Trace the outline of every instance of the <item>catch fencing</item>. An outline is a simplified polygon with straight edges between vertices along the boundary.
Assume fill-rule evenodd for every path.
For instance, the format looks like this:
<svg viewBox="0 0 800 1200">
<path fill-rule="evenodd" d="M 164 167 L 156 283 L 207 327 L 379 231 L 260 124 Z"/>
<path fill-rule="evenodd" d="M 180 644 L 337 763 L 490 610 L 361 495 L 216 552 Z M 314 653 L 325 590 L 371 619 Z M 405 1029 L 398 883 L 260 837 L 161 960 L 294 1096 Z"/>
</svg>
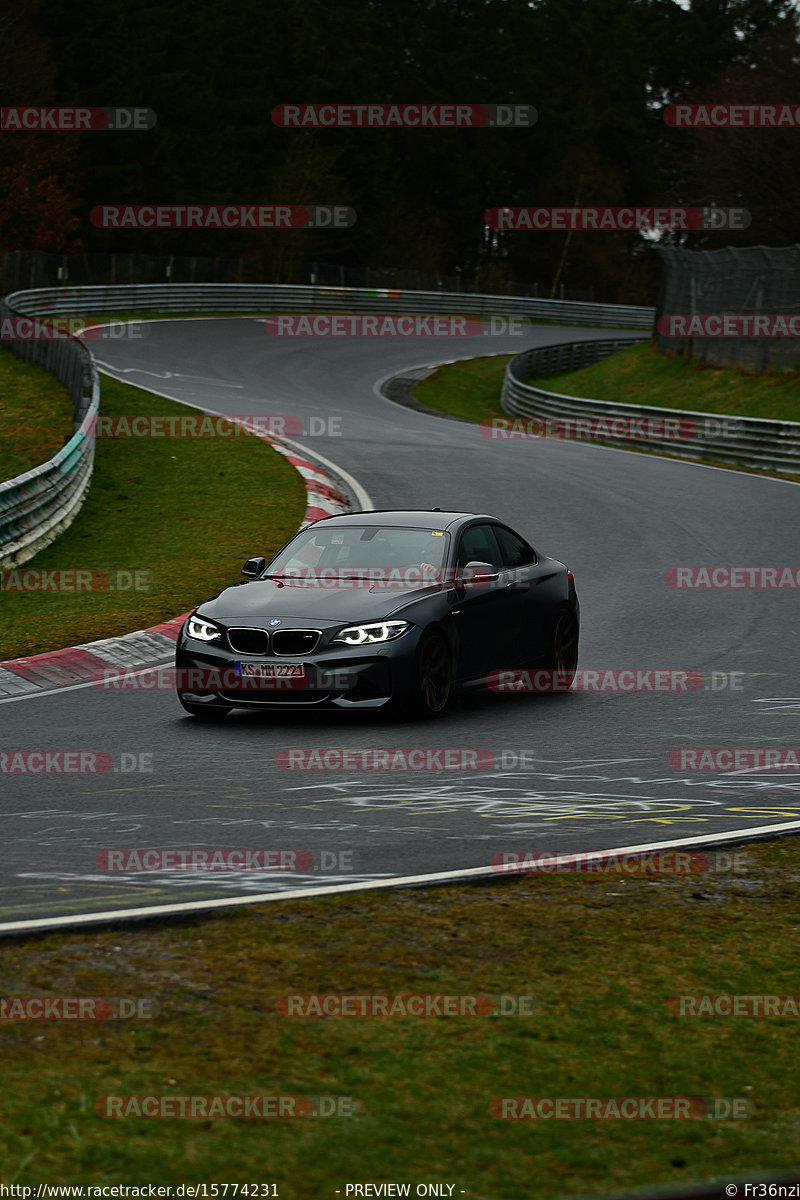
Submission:
<svg viewBox="0 0 800 1200">
<path fill-rule="evenodd" d="M 72 285 L 87 286 L 160 283 L 265 283 L 264 266 L 255 259 L 131 253 L 109 253 L 89 252 L 67 255 L 28 251 L 0 254 L 0 295 L 23 289 Z M 493 269 L 475 276 L 459 274 L 450 275 L 407 268 L 357 266 L 315 261 L 294 261 L 284 266 L 283 284 L 422 290 L 468 293 L 490 290 L 520 296 L 551 296 L 550 284 L 522 283 L 504 278 L 490 284 L 494 277 Z M 596 301 L 594 289 L 576 288 L 558 284 L 557 299 Z"/>
<path fill-rule="evenodd" d="M 747 317 L 800 314 L 800 244 L 786 247 L 729 247 L 713 251 L 694 251 L 673 247 L 658 248 L 664 265 L 657 308 L 656 342 L 660 352 L 669 355 L 680 355 L 720 367 L 740 366 L 755 373 L 800 368 L 800 336 L 706 336 L 706 327 L 715 331 L 719 326 L 703 322 L 703 336 L 669 336 L 665 329 L 691 329 L 690 323 L 668 322 L 668 317 L 737 315 Z"/>
</svg>

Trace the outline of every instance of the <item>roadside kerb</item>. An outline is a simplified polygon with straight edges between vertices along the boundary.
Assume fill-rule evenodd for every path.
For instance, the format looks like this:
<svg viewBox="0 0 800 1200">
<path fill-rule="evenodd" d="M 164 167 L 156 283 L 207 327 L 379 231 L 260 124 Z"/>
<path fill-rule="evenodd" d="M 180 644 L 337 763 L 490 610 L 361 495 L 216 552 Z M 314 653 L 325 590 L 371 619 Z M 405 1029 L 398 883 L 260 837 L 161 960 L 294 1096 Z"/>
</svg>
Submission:
<svg viewBox="0 0 800 1200">
<path fill-rule="evenodd" d="M 147 629 L 37 655 L 0 662 L 0 698 L 12 698 L 95 679 L 98 671 L 118 668 L 125 672 L 171 660 L 179 631 L 188 612 Z M 323 517 L 350 511 L 351 503 L 332 471 L 306 457 L 294 447 L 266 434 L 255 434 L 288 459 L 304 479 L 307 506 L 300 528 Z"/>
</svg>

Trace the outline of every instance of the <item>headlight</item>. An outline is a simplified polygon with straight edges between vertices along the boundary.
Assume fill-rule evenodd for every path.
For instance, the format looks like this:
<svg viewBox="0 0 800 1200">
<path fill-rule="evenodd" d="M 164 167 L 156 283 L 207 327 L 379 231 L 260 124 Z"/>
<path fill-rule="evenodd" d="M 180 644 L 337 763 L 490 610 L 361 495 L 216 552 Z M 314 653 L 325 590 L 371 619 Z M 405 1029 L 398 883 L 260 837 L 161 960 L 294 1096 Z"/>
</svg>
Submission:
<svg viewBox="0 0 800 1200">
<path fill-rule="evenodd" d="M 389 621 L 380 623 L 351 626 L 343 629 L 333 637 L 332 642 L 340 642 L 350 645 L 361 645 L 373 643 L 382 643 L 399 637 L 411 627 L 408 621 Z"/>
<path fill-rule="evenodd" d="M 215 625 L 208 621 L 201 618 L 195 614 L 188 619 L 187 626 L 187 632 L 189 636 L 195 639 L 206 642 L 210 642 L 221 638 L 222 634 L 220 629 Z"/>
</svg>

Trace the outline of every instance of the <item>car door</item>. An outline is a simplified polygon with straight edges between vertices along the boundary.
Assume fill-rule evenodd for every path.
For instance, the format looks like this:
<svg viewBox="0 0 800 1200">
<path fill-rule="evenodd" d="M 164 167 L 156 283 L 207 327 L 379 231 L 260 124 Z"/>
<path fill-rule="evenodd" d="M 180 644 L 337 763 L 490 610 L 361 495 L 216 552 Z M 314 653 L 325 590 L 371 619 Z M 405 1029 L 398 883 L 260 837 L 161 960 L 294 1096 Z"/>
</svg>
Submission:
<svg viewBox="0 0 800 1200">
<path fill-rule="evenodd" d="M 507 588 L 508 576 L 503 564 L 503 557 L 492 523 L 480 522 L 466 527 L 461 533 L 456 552 L 456 569 L 460 572 L 470 561 L 489 562 L 498 572 L 498 579 L 481 587 L 457 589 L 456 602 L 452 611 L 457 643 L 456 673 L 459 679 L 484 679 L 490 671 L 510 665 L 519 619 L 514 615 L 518 607 L 518 598 Z"/>
<path fill-rule="evenodd" d="M 539 561 L 533 548 L 516 533 L 504 526 L 495 525 L 494 529 L 507 573 L 507 589 L 514 597 L 513 612 L 516 634 L 513 665 L 522 666 L 537 664 L 548 654 L 554 616 L 557 605 L 556 577 L 552 560 Z"/>
</svg>

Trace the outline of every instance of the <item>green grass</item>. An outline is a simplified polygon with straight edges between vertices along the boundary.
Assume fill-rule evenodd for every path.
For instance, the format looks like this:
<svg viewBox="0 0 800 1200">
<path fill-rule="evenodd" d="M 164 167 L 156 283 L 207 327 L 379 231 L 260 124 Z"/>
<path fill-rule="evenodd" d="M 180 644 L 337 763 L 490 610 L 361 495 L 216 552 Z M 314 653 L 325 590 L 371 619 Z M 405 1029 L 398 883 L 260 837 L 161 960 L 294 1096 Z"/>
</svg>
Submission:
<svg viewBox="0 0 800 1200">
<path fill-rule="evenodd" d="M 353 894 L 271 904 L 180 924 L 61 934 L 3 946 L 3 995 L 147 997 L 160 1007 L 155 1019 L 89 1024 L 1 1022 L 5 1094 L 0 1123 L 0 1183 L 273 1181 L 284 1198 L 331 1196 L 347 1182 L 387 1181 L 450 1182 L 474 1197 L 548 1197 L 786 1169 L 800 1161 L 800 1108 L 797 1059 L 798 1018 L 681 1018 L 668 1012 L 667 998 L 680 993 L 794 994 L 798 989 L 800 842 L 791 840 L 744 847 L 746 873 L 654 877 L 532 876 L 493 886 Z M 506 1122 L 488 1115 L 492 1097 L 688 1096 L 749 1097 L 753 1115 L 741 1121 Z M 363 1110 L 357 1118 L 281 1120 L 102 1119 L 93 1108 L 101 1095 L 298 1094 L 354 1097 Z M 534 1016 L 494 1018 L 313 1019 L 278 1016 L 275 1000 L 286 993 L 533 995 Z"/>
<path fill-rule="evenodd" d="M 584 398 L 703 412 L 800 421 L 800 375 L 789 372 L 750 376 L 735 368 L 715 369 L 680 360 L 662 358 L 648 342 L 619 351 L 596 365 L 558 376 L 536 377 L 528 381 L 546 390 Z M 514 420 L 501 408 L 500 397 L 505 367 L 512 356 L 478 358 L 445 365 L 414 386 L 413 397 L 428 409 L 479 423 Z M 707 465 L 782 478 L 797 478 L 794 474 L 720 462 L 712 458 L 702 458 Z M 633 443 L 625 448 L 641 453 L 671 457 L 662 450 L 652 450 Z"/>
<path fill-rule="evenodd" d="M 0 660 L 27 655 L 129 632 L 181 614 L 223 587 L 240 580 L 240 565 L 252 554 L 272 555 L 298 528 L 306 508 L 304 483 L 293 467 L 264 441 L 249 435 L 226 438 L 97 438 L 93 479 L 83 508 L 67 530 L 19 570 L 42 569 L 149 572 L 137 580 L 149 590 L 105 590 L 62 593 L 12 590 L 0 590 Z M 197 415 L 194 410 L 103 376 L 101 400 L 101 415 Z"/>
<path fill-rule="evenodd" d="M 45 462 L 61 449 L 72 433 L 73 404 L 66 387 L 47 371 L 23 361 L 4 348 L 0 348 L 0 482 L 10 479 Z"/>
<path fill-rule="evenodd" d="M 413 396 L 422 404 L 443 413 L 480 423 L 488 421 L 497 416 L 508 419 L 500 404 L 500 392 L 506 366 L 515 355 L 502 355 L 495 357 L 480 357 L 442 366 L 414 387 Z"/>
<path fill-rule="evenodd" d="M 646 342 L 622 350 L 592 366 L 557 376 L 537 377 L 528 381 L 546 390 L 589 399 L 774 419 L 800 421 L 800 375 L 791 372 L 749 375 L 736 368 L 713 368 L 659 355 L 651 343 Z M 495 417 L 509 418 L 500 405 L 500 392 L 506 365 L 512 356 L 478 358 L 444 366 L 414 387 L 414 397 L 421 403 L 438 411 L 482 423 Z"/>
<path fill-rule="evenodd" d="M 317 1200 L 353 1181 L 450 1182 L 476 1200 L 564 1195 L 780 1170 L 800 1161 L 796 1018 L 679 1019 L 667 1011 L 666 998 L 679 993 L 796 993 L 800 844 L 794 840 L 746 847 L 747 875 L 671 877 L 530 877 L 495 886 L 364 893 L 271 904 L 184 923 L 55 935 L 3 945 L 3 996 L 105 995 L 154 998 L 161 1010 L 154 1020 L 82 1025 L 0 1022 L 5 1087 L 0 1120 L 0 1183 L 275 1182 L 282 1198 Z M 301 517 L 305 499 L 296 473 L 262 443 L 242 440 L 98 441 L 98 465 L 87 503 L 74 525 L 34 565 L 155 569 L 158 591 L 130 598 L 145 624 L 182 611 L 210 591 L 238 578 L 240 560 L 288 537 Z M 207 1094 L 215 1093 L 349 1095 L 363 1106 L 359 1117 L 288 1121 L 102 1120 L 93 1107 L 102 1094 Z M 739 1122 L 503 1122 L 488 1115 L 493 1096 L 748 1096 L 755 1106 L 751 1119 Z M 533 1018 L 349 1020 L 284 1018 L 275 1011 L 279 995 L 310 992 L 534 995 Z M 102 413 L 186 413 L 187 409 L 104 378 Z M 92 633 L 57 643 L 97 637 L 98 612 L 81 611 L 87 599 L 111 601 L 110 622 L 124 597 L 96 594 L 55 608 L 31 609 L 18 631 L 88 616 Z M 473 419 L 486 420 L 490 394 L 484 377 L 482 399 L 467 395 Z M 0 627 L 7 631 L 8 602 L 21 598 L 0 594 Z"/>
<path fill-rule="evenodd" d="M 661 356 L 650 341 L 622 350 L 592 366 L 557 376 L 537 377 L 529 382 L 544 389 L 597 400 L 649 405 L 695 411 L 791 421 L 800 421 L 800 373 L 789 371 L 753 375 L 736 368 L 722 368 L 698 364 L 690 360 Z"/>
</svg>

